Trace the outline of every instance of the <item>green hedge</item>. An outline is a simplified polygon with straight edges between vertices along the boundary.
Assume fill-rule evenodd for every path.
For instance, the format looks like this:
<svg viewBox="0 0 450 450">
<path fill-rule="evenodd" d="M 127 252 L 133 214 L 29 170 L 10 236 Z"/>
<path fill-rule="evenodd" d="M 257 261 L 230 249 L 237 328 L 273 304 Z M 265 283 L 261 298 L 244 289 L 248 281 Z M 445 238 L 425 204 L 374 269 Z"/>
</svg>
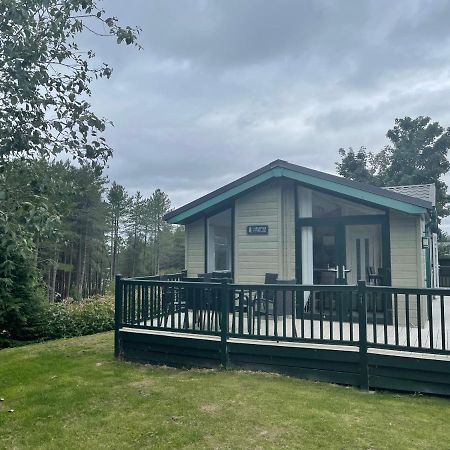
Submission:
<svg viewBox="0 0 450 450">
<path fill-rule="evenodd" d="M 65 301 L 57 303 L 46 304 L 38 318 L 36 338 L 42 340 L 73 337 L 97 333 L 114 329 L 114 299 L 111 297 L 103 297 L 79 301 Z"/>
</svg>

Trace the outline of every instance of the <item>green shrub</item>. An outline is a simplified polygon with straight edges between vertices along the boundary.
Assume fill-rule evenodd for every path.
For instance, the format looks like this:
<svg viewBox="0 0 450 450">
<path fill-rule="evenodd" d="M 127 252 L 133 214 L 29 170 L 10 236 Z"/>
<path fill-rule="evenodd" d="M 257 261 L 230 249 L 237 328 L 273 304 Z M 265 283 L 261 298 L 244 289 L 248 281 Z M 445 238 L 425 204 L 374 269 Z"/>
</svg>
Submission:
<svg viewBox="0 0 450 450">
<path fill-rule="evenodd" d="M 78 301 L 64 301 L 60 303 L 53 303 L 45 305 L 37 324 L 37 338 L 42 340 L 73 337 L 97 333 L 114 329 L 114 299 L 111 297 L 104 297 Z"/>
<path fill-rule="evenodd" d="M 36 332 L 35 328 L 36 318 L 40 315 L 44 301 L 44 294 L 40 285 L 33 252 L 29 240 L 29 235 L 20 227 L 15 227 L 9 223 L 4 214 L 0 210 L 0 348 L 12 345 L 16 342 L 32 340 Z"/>
</svg>

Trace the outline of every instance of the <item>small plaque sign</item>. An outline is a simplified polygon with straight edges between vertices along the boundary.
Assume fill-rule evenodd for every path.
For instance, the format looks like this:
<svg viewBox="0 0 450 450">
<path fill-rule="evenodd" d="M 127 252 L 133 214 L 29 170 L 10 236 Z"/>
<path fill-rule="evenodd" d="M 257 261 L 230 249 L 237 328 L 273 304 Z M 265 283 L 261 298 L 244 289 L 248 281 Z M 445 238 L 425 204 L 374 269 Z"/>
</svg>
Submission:
<svg viewBox="0 0 450 450">
<path fill-rule="evenodd" d="M 248 225 L 247 228 L 247 234 L 250 235 L 267 235 L 268 233 L 268 225 Z"/>
</svg>

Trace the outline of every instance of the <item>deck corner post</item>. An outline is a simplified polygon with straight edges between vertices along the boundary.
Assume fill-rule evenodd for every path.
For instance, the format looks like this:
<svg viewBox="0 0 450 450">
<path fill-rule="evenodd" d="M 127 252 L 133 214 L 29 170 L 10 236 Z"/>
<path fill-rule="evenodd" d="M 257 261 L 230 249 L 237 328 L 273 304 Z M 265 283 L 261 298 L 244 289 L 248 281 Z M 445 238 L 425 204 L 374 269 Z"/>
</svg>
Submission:
<svg viewBox="0 0 450 450">
<path fill-rule="evenodd" d="M 365 280 L 360 280 L 357 285 L 359 318 L 359 344 L 360 366 L 360 388 L 363 390 L 369 390 L 368 352 L 367 336 L 367 288 Z"/>
<path fill-rule="evenodd" d="M 220 294 L 221 314 L 221 364 L 223 368 L 227 369 L 229 364 L 228 349 L 228 317 L 229 312 L 228 309 L 229 288 L 228 286 L 229 280 L 224 278 L 221 282 Z"/>
<path fill-rule="evenodd" d="M 114 315 L 115 319 L 115 326 L 114 331 L 115 329 L 114 340 L 114 354 L 116 358 L 121 354 L 120 347 L 121 346 L 120 339 L 120 332 L 122 312 L 123 295 L 122 282 L 122 276 L 118 274 L 115 277 L 115 311 Z"/>
</svg>

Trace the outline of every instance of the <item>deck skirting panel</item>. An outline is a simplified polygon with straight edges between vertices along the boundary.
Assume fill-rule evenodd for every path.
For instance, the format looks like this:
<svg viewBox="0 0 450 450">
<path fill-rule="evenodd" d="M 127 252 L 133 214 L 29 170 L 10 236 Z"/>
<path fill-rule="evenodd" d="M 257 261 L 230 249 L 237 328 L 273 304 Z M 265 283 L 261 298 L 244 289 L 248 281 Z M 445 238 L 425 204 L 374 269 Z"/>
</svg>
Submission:
<svg viewBox="0 0 450 450">
<path fill-rule="evenodd" d="M 120 331 L 121 350 L 121 354 L 124 359 L 148 363 L 181 367 L 205 367 L 210 368 L 217 367 L 220 363 L 221 354 L 220 349 L 220 341 L 204 339 L 192 339 L 178 335 L 172 336 L 166 334 L 162 335 Z"/>
<path fill-rule="evenodd" d="M 368 354 L 369 370 L 369 387 L 412 392 L 418 392 L 445 395 L 450 396 L 450 360 L 438 360 L 375 354 Z"/>
<path fill-rule="evenodd" d="M 199 367 L 214 368 L 225 365 L 231 368 L 278 373 L 313 380 L 324 381 L 347 385 L 358 386 L 362 384 L 362 361 L 367 361 L 368 366 L 369 388 L 376 388 L 401 391 L 429 393 L 450 396 L 450 359 L 438 359 L 412 356 L 410 352 L 396 352 L 370 349 L 366 359 L 362 359 L 357 347 L 352 346 L 311 344 L 283 342 L 281 345 L 275 341 L 264 341 L 229 338 L 226 343 L 221 341 L 219 336 L 209 336 L 130 329 L 121 329 L 119 333 L 120 353 L 124 359 L 179 367 Z"/>
<path fill-rule="evenodd" d="M 316 348 L 278 347 L 276 343 L 272 345 L 257 345 L 233 342 L 229 344 L 229 363 L 231 367 L 285 374 L 302 378 L 351 385 L 359 385 L 360 381 L 359 360 L 359 354 L 351 351 L 322 349 Z"/>
</svg>

